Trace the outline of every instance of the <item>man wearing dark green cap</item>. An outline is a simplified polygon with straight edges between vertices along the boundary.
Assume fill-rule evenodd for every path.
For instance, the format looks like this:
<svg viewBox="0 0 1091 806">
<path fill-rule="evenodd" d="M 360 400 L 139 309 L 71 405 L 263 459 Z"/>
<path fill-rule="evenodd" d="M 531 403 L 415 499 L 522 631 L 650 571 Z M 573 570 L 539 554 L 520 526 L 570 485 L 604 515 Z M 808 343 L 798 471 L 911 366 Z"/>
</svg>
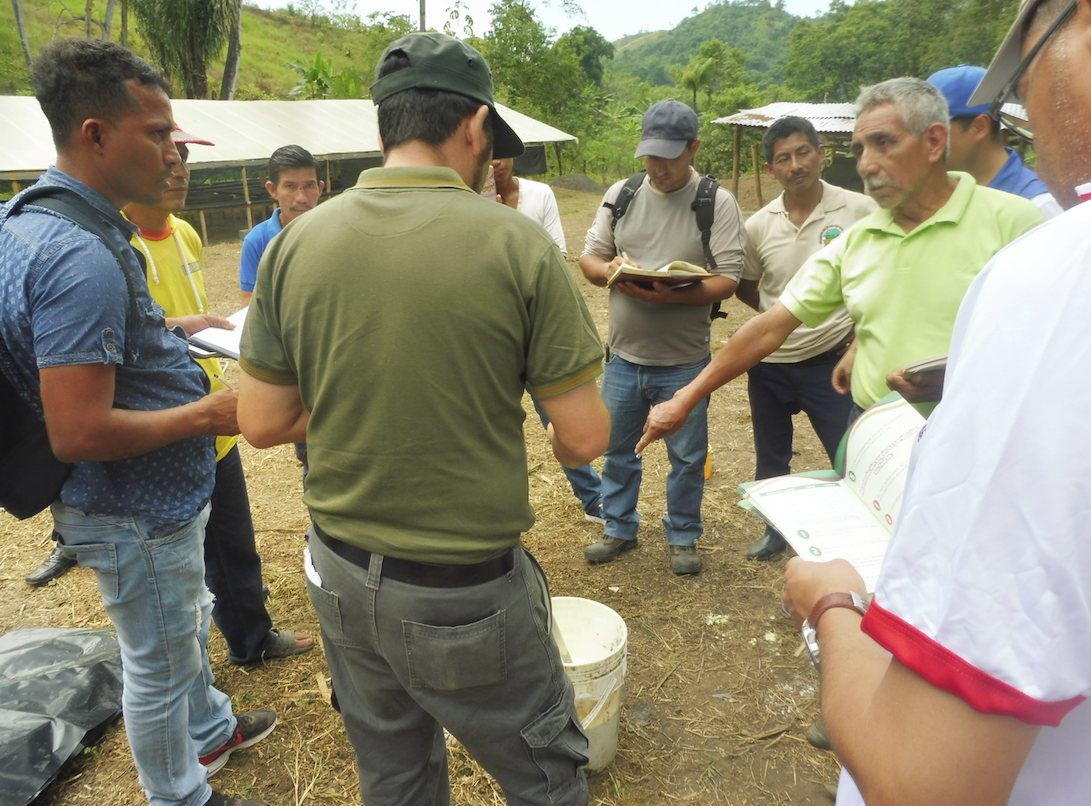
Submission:
<svg viewBox="0 0 1091 806">
<path fill-rule="evenodd" d="M 510 804 L 582 806 L 589 800 L 583 774 L 588 744 L 577 720 L 572 690 L 551 633 L 550 599 L 544 573 L 519 541 L 531 524 L 521 397 L 526 382 L 547 411 L 555 455 L 566 466 L 582 466 L 605 450 L 610 422 L 594 381 L 601 372 L 601 340 L 566 264 L 546 231 L 519 212 L 478 197 L 490 158 L 521 154 L 522 141 L 495 111 L 490 70 L 479 52 L 446 35 L 431 33 L 400 38 L 383 53 L 371 93 L 376 105 L 385 166 L 364 172 L 354 188 L 301 218 L 270 244 L 257 282 L 242 346 L 239 421 L 247 440 L 259 447 L 306 440 L 311 463 L 305 500 L 317 526 L 304 565 L 347 734 L 356 750 L 363 800 L 370 806 L 449 804 L 445 728 L 497 779 Z"/>
</svg>

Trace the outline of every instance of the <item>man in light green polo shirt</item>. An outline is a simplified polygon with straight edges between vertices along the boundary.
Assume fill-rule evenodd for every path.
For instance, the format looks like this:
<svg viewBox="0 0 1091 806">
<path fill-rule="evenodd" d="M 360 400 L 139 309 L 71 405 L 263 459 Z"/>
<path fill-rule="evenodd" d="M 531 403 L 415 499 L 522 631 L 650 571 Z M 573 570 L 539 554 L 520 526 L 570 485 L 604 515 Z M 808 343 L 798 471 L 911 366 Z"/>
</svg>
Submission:
<svg viewBox="0 0 1091 806">
<path fill-rule="evenodd" d="M 857 120 L 851 143 L 865 187 L 881 208 L 863 219 L 809 260 L 785 289 L 776 305 L 743 325 L 695 380 L 650 412 L 638 452 L 653 441 L 676 431 L 699 401 L 776 350 L 802 322 L 813 328 L 844 303 L 856 327 L 857 339 L 849 387 L 856 407 L 864 410 L 894 388 L 912 398 L 912 391 L 895 371 L 911 362 L 947 352 L 956 312 L 971 281 L 998 250 L 1044 220 L 1033 202 L 977 185 L 969 174 L 947 172 L 945 162 L 949 120 L 946 101 L 940 91 L 921 79 L 896 78 L 864 89 L 856 101 Z M 935 404 L 918 404 L 926 415 Z"/>
</svg>

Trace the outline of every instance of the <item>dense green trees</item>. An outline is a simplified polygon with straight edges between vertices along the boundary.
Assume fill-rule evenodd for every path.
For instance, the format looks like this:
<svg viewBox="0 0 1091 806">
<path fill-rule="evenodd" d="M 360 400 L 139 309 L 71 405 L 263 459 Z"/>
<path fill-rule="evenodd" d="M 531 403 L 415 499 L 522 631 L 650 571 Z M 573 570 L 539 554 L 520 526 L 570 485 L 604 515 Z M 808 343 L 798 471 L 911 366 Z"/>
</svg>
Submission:
<svg viewBox="0 0 1091 806">
<path fill-rule="evenodd" d="M 925 77 L 939 69 L 963 63 L 987 65 L 1015 15 L 1018 0 L 859 0 L 850 6 L 842 0 L 833 0 L 828 14 L 819 21 L 803 20 L 792 32 L 790 57 L 787 67 L 787 86 L 809 101 L 851 101 L 863 85 L 902 75 Z"/>
</svg>

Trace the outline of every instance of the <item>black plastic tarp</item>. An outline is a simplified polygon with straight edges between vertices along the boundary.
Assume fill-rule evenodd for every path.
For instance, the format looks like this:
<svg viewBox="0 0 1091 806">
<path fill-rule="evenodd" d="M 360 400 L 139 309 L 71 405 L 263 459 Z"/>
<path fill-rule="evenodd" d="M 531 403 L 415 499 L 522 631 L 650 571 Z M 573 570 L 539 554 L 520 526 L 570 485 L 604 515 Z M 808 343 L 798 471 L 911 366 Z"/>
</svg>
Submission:
<svg viewBox="0 0 1091 806">
<path fill-rule="evenodd" d="M 99 738 L 104 730 L 121 715 L 122 669 L 116 636 L 110 631 L 41 628 L 11 631 L 0 637 L 0 806 L 24 806 L 34 800 L 59 773 L 65 763 Z"/>
</svg>

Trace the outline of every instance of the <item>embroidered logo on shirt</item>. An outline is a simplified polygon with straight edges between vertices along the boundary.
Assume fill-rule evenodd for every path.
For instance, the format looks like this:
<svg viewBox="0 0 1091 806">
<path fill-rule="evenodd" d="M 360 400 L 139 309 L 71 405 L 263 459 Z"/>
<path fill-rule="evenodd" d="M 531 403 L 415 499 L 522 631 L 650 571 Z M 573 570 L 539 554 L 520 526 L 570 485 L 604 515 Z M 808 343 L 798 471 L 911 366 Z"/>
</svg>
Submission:
<svg viewBox="0 0 1091 806">
<path fill-rule="evenodd" d="M 832 225 L 823 230 L 820 237 L 820 241 L 823 246 L 828 245 L 833 240 L 840 236 L 844 228 L 839 225 Z"/>
</svg>

